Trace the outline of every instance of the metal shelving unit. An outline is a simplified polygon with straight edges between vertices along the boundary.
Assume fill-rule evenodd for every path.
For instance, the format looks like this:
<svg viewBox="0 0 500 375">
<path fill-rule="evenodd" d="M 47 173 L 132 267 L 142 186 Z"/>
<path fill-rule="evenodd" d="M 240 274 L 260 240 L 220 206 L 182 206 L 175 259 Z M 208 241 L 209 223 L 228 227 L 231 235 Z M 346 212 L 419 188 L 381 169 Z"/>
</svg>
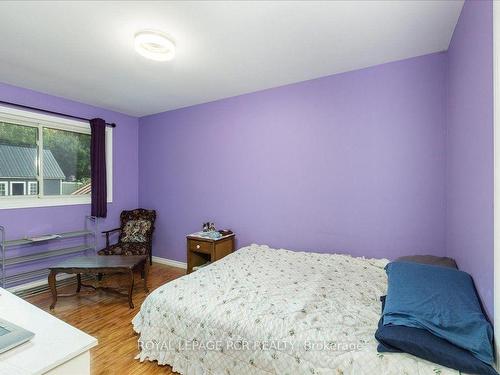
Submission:
<svg viewBox="0 0 500 375">
<path fill-rule="evenodd" d="M 9 267 L 17 265 L 29 266 L 31 263 L 43 260 L 47 260 L 65 255 L 78 254 L 92 250 L 94 255 L 96 253 L 97 239 L 97 218 L 87 215 L 84 230 L 59 233 L 57 238 L 44 241 L 35 242 L 25 238 L 12 240 L 6 240 L 6 231 L 4 227 L 0 225 L 0 230 L 1 240 L 0 244 L 1 258 L 1 275 L 2 287 L 5 288 L 28 281 L 32 281 L 46 277 L 49 274 L 46 263 L 43 268 L 36 268 L 8 274 Z M 39 245 L 43 243 L 56 242 L 74 238 L 84 238 L 84 244 L 76 246 L 62 247 L 55 249 L 21 255 L 13 255 L 10 250 L 30 246 Z M 89 241 L 90 236 L 94 239 Z"/>
</svg>

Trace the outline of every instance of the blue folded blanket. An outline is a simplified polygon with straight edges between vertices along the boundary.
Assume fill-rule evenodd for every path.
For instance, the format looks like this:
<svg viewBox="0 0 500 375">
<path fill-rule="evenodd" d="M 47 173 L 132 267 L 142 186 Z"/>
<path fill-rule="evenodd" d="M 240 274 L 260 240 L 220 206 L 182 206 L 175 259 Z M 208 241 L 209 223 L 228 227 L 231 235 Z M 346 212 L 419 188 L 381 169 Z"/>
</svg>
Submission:
<svg viewBox="0 0 500 375">
<path fill-rule="evenodd" d="M 483 313 L 470 275 L 464 272 L 450 268 L 413 263 L 399 262 L 392 262 L 387 265 L 386 270 L 388 277 L 388 291 L 383 316 L 383 325 L 397 325 L 425 329 L 457 346 L 470 351 L 475 357 L 488 364 L 494 363 L 492 343 L 493 329 Z"/>
<path fill-rule="evenodd" d="M 378 352 L 405 352 L 432 362 L 461 371 L 461 373 L 483 375 L 499 375 L 495 369 L 490 365 L 485 363 L 477 358 L 468 351 L 453 344 L 444 339 L 436 336 L 427 330 L 418 328 L 395 325 L 383 325 L 383 318 L 381 318 L 376 332 L 375 337 L 379 342 L 377 349 Z M 386 296 L 381 296 L 382 308 L 382 312 L 384 309 Z"/>
</svg>

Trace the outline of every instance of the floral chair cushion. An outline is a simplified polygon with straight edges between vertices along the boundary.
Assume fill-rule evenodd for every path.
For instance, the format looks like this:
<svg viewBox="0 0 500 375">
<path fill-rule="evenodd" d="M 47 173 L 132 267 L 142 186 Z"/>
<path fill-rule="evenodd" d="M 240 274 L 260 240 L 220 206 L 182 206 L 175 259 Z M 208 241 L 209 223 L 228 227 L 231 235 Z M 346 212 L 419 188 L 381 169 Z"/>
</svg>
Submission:
<svg viewBox="0 0 500 375">
<path fill-rule="evenodd" d="M 156 217 L 156 213 L 154 210 L 136 209 L 135 210 L 123 211 L 120 216 L 121 228 L 119 242 L 144 242 L 151 241 L 152 233 L 154 229 L 154 224 Z M 137 233 L 140 237 L 144 237 L 145 241 L 136 241 L 134 238 Z M 150 223 L 148 225 L 142 222 Z M 129 222 L 134 222 L 130 224 Z"/>
<path fill-rule="evenodd" d="M 147 244 L 143 243 L 118 243 L 107 248 L 103 249 L 98 252 L 99 255 L 125 255 L 127 256 L 132 255 L 146 255 L 148 251 L 147 248 Z"/>
<path fill-rule="evenodd" d="M 121 241 L 125 243 L 141 243 L 149 241 L 147 237 L 151 227 L 151 221 L 141 220 L 131 220 L 125 223 L 123 230 L 123 235 Z"/>
</svg>

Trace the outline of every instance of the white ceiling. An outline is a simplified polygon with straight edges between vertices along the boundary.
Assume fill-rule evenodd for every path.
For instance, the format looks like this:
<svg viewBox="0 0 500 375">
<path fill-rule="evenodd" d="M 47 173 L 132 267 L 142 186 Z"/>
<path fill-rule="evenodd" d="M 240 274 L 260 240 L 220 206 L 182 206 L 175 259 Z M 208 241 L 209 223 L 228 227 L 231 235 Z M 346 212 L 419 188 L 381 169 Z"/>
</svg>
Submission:
<svg viewBox="0 0 500 375">
<path fill-rule="evenodd" d="M 0 81 L 72 99 L 137 116 L 141 116 L 360 68 L 434 52 L 446 50 L 464 1 L 416 1 L 232 1 L 164 1 L 56 2 L 0 1 Z M 147 60 L 134 52 L 133 33 L 144 28 L 160 29 L 172 35 L 177 45 L 177 56 L 172 62 L 158 62 Z"/>
</svg>

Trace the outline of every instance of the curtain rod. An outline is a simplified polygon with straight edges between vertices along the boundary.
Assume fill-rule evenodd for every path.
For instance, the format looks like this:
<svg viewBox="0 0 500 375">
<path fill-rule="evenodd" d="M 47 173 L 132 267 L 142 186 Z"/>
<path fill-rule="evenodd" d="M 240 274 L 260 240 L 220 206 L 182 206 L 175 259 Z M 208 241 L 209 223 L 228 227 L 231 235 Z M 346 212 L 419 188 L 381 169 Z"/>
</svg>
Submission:
<svg viewBox="0 0 500 375">
<path fill-rule="evenodd" d="M 90 119 L 58 112 L 48 110 L 19 104 L 0 100 L 0 104 L 4 104 L 12 106 L 19 107 L 31 110 L 47 113 L 59 116 L 67 117 L 80 120 L 86 121 L 90 121 Z M 106 126 L 111 126 L 109 127 L 115 128 L 117 124 L 113 123 L 106 123 Z"/>
</svg>

